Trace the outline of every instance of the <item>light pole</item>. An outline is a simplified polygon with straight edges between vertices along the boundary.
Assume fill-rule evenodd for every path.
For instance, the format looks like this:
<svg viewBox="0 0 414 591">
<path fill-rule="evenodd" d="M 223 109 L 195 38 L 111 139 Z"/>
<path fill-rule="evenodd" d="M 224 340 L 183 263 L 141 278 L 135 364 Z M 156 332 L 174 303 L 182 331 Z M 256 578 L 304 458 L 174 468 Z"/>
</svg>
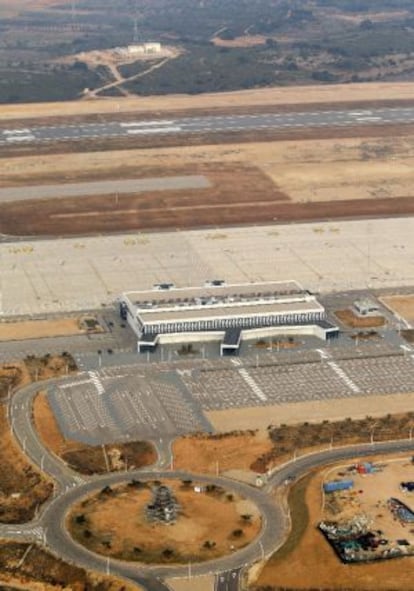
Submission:
<svg viewBox="0 0 414 591">
<path fill-rule="evenodd" d="M 259 546 L 261 554 L 261 561 L 263 562 L 265 559 L 264 547 L 263 546 L 262 541 L 259 541 Z"/>
<path fill-rule="evenodd" d="M 371 427 L 370 434 L 370 444 L 373 445 L 374 445 L 374 432 L 377 425 L 377 423 L 376 423 Z"/>
</svg>

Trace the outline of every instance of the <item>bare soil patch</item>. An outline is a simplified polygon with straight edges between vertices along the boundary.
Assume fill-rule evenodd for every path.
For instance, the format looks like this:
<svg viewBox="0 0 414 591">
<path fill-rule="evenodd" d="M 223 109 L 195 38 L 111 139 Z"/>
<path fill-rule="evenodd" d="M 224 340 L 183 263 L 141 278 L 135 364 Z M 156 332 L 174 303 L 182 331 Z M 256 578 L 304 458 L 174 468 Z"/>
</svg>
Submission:
<svg viewBox="0 0 414 591">
<path fill-rule="evenodd" d="M 90 319 L 91 323 L 89 328 L 85 318 L 63 318 L 54 320 L 39 320 L 12 322 L 0 322 L 0 340 L 4 341 L 32 339 L 81 334 L 86 334 L 94 332 L 104 332 L 99 323 L 95 324 L 92 317 Z"/>
<path fill-rule="evenodd" d="M 328 420 L 288 424 L 283 423 L 276 426 L 269 424 L 265 430 L 222 432 L 214 435 L 202 434 L 186 436 L 176 440 L 173 447 L 175 468 L 200 473 L 215 473 L 219 471 L 238 470 L 251 471 L 255 473 L 263 473 L 292 458 L 294 454 L 301 455 L 335 446 L 348 445 L 370 441 L 371 435 L 378 441 L 408 438 L 414 427 L 414 412 L 408 412 L 403 414 L 369 417 L 354 420 L 350 417 L 342 420 L 332 421 Z"/>
<path fill-rule="evenodd" d="M 265 45 L 267 38 L 261 35 L 245 35 L 229 40 L 222 39 L 219 37 L 215 37 L 210 40 L 215 45 L 221 47 L 252 47 L 260 45 Z"/>
<path fill-rule="evenodd" d="M 44 202 L 32 201 L 0 205 L 1 218 L 0 231 L 15 234 L 81 234 L 142 229 L 192 228 L 200 226 L 279 222 L 339 218 L 369 217 L 412 214 L 414 210 L 414 197 L 412 190 L 414 179 L 414 136 L 408 133 L 402 137 L 341 138 L 293 141 L 267 141 L 191 147 L 105 152 L 43 156 L 29 156 L 16 159 L 0 160 L 0 182 L 3 186 L 96 180 L 100 179 L 164 177 L 173 174 L 200 174 L 208 177 L 213 186 L 209 189 L 178 192 L 171 191 L 134 195 L 93 196 Z"/>
<path fill-rule="evenodd" d="M 299 402 L 292 404 L 227 410 L 223 411 L 211 411 L 206 413 L 216 431 L 225 433 L 231 431 L 236 423 L 240 430 L 260 429 L 265 430 L 270 426 L 283 424 L 296 426 L 308 422 L 313 424 L 325 421 L 342 421 L 344 417 L 349 417 L 355 420 L 364 419 L 368 416 L 376 418 L 383 416 L 384 407 L 391 413 L 397 415 L 409 415 L 414 407 L 414 394 L 399 393 L 385 396 L 381 395 L 376 395 L 353 397 L 349 399 L 336 399 L 327 401 L 321 400 L 310 402 Z M 408 437 L 408 429 L 405 434 L 401 433 L 401 437 Z"/>
<path fill-rule="evenodd" d="M 8 396 L 12 394 L 17 388 L 30 382 L 30 376 L 24 363 L 19 362 L 11 363 L 0 366 L 0 401 L 4 400 Z"/>
<path fill-rule="evenodd" d="M 182 111 L 192 109 L 283 104 L 307 104 L 324 103 L 329 104 L 347 101 L 354 103 L 358 101 L 375 101 L 380 97 L 384 100 L 413 100 L 414 84 L 410 82 L 375 82 L 321 86 L 317 85 L 301 86 L 285 88 L 271 88 L 219 93 L 208 93 L 196 96 L 182 95 L 155 96 L 132 98 L 119 98 L 100 100 L 47 103 L 34 104 L 4 105 L 0 115 L 0 119 L 24 119 L 42 116 L 50 116 L 73 115 L 97 113 L 140 112 L 168 112 L 176 109 Z"/>
<path fill-rule="evenodd" d="M 50 591 L 63 588 L 76 590 L 85 589 L 92 591 L 135 591 L 138 587 L 112 577 L 108 577 L 88 572 L 83 569 L 64 562 L 34 544 L 0 541 L 0 567 L 2 583 L 7 583 L 12 587 L 42 591 Z"/>
<path fill-rule="evenodd" d="M 139 441 L 101 446 L 92 446 L 72 440 L 65 439 L 62 434 L 48 402 L 47 395 L 41 391 L 35 398 L 33 406 L 33 418 L 36 429 L 45 446 L 67 463 L 74 470 L 87 475 L 138 468 L 151 465 L 156 461 L 157 455 L 155 449 L 151 443 Z"/>
<path fill-rule="evenodd" d="M 197 170 L 207 176 L 211 183 L 211 188 L 181 191 L 175 190 L 120 195 L 90 196 L 60 199 L 58 203 L 54 200 L 15 202 L 1 205 L 2 217 L 0 231 L 15 234 L 78 234 L 103 231 L 115 231 L 129 227 L 134 229 L 184 227 L 225 223 L 233 223 L 239 219 L 254 219 L 258 217 L 258 211 L 262 211 L 261 215 L 264 220 L 274 205 L 289 199 L 258 167 L 236 163 L 231 166 L 218 164 L 210 166 L 206 165 L 196 166 Z M 237 190 L 235 190 L 234 178 L 237 178 Z"/>
<path fill-rule="evenodd" d="M 175 440 L 173 447 L 174 461 L 174 468 L 196 473 L 209 473 L 224 472 L 230 470 L 250 470 L 251 465 L 259 457 L 269 452 L 272 447 L 266 432 L 252 431 L 236 431 L 214 435 L 201 434 L 192 436 L 186 436 Z"/>
<path fill-rule="evenodd" d="M 175 523 L 168 525 L 147 520 L 146 507 L 153 499 L 152 489 L 156 483 L 132 482 L 112 489 L 107 487 L 97 495 L 86 499 L 74 507 L 68 519 L 70 530 L 75 539 L 90 549 L 105 555 L 127 560 L 155 563 L 181 563 L 201 561 L 215 558 L 227 554 L 248 544 L 260 532 L 261 520 L 255 506 L 230 491 L 226 491 L 213 485 L 200 492 L 194 492 L 196 482 L 162 481 L 169 487 L 178 501 L 181 511 Z M 248 518 L 241 517 L 248 514 Z"/>
<path fill-rule="evenodd" d="M 342 564 L 316 527 L 321 518 L 321 487 L 327 469 L 325 468 L 294 485 L 290 491 L 289 500 L 293 523 L 297 523 L 303 531 L 296 535 L 296 529 L 292 528 L 293 539 L 270 559 L 257 580 L 254 589 L 258 591 L 270 591 L 278 589 L 297 590 L 316 588 L 335 590 L 352 589 L 356 591 L 368 591 L 413 590 L 412 581 L 414 573 L 414 564 L 411 558 L 393 560 L 377 563 L 351 565 Z M 382 457 L 372 457 L 371 461 L 383 461 Z M 294 517 L 299 514 L 299 519 Z"/>
<path fill-rule="evenodd" d="M 10 430 L 5 407 L 1 404 L 0 409 L 0 462 L 2 468 L 0 474 L 0 523 L 21 523 L 29 521 L 33 518 L 38 507 L 48 499 L 53 490 L 53 483 L 34 468 L 16 444 Z"/>
<path fill-rule="evenodd" d="M 38 381 L 68 375 L 77 371 L 77 365 L 71 354 L 63 351 L 62 355 L 56 355 L 46 354 L 42 357 L 36 357 L 33 355 L 28 355 L 24 360 L 25 366 L 30 377 L 30 381 Z"/>
<path fill-rule="evenodd" d="M 353 482 L 353 486 L 347 490 L 325 493 L 324 498 L 322 521 L 334 523 L 345 527 L 355 520 L 360 519 L 359 532 L 364 533 L 369 532 L 375 535 L 374 542 L 382 542 L 365 549 L 362 544 L 354 555 L 340 557 L 347 562 L 356 562 L 360 559 L 371 560 L 385 560 L 391 553 L 411 555 L 414 559 L 414 549 L 409 542 L 406 546 L 398 544 L 398 540 L 411 540 L 412 526 L 398 517 L 389 505 L 390 498 L 396 499 L 407 506 L 409 510 L 414 508 L 414 494 L 407 491 L 402 491 L 400 487 L 402 482 L 411 481 L 414 477 L 414 465 L 410 458 L 397 461 L 387 462 L 350 464 L 328 471 L 325 477 L 325 482 L 339 481 L 345 478 L 349 479 Z M 367 473 L 367 469 L 372 471 Z"/>
<path fill-rule="evenodd" d="M 385 322 L 385 318 L 381 315 L 375 316 L 367 316 L 363 317 L 356 314 L 350 309 L 344 309 L 335 311 L 335 315 L 345 326 L 353 328 L 371 328 L 384 326 Z"/>
<path fill-rule="evenodd" d="M 414 329 L 406 329 L 401 331 L 401 334 L 406 341 L 410 343 L 414 343 Z"/>
<path fill-rule="evenodd" d="M 349 417 L 343 420 L 330 422 L 326 420 L 321 423 L 311 423 L 306 421 L 301 424 L 291 425 L 282 424 L 276 427 L 269 426 L 268 431 L 269 437 L 272 444 L 272 449 L 261 456 L 251 465 L 251 469 L 257 472 L 264 472 L 282 462 L 292 458 L 295 453 L 301 454 L 320 449 L 326 449 L 332 445 L 337 446 L 368 442 L 372 435 L 376 441 L 395 440 L 409 437 L 411 429 L 414 429 L 414 413 L 410 412 L 402 415 L 388 415 L 374 418 L 370 416 L 357 420 L 353 420 Z"/>
<path fill-rule="evenodd" d="M 404 318 L 410 322 L 414 321 L 414 295 L 407 295 L 405 296 L 389 296 L 381 298 L 382 302 L 395 313 Z"/>
</svg>

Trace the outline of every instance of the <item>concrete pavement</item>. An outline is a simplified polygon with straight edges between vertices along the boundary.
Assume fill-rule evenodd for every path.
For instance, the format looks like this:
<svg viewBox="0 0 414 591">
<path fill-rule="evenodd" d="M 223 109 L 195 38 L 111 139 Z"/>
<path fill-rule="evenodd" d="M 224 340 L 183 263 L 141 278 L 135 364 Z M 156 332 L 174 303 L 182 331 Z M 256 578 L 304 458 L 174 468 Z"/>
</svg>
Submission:
<svg viewBox="0 0 414 591">
<path fill-rule="evenodd" d="M 414 452 L 414 440 L 376 443 L 329 449 L 297 458 L 274 471 L 263 490 L 259 490 L 244 484 L 221 477 L 193 475 L 184 472 L 162 471 L 158 466 L 153 470 L 113 473 L 88 478 L 79 476 L 46 449 L 39 440 L 31 422 L 31 410 L 32 400 L 39 387 L 37 383 L 23 388 L 12 397 L 9 404 L 9 415 L 13 430 L 23 450 L 33 462 L 55 479 L 57 483 L 53 497 L 41 508 L 36 519 L 27 525 L 0 525 L 0 535 L 10 538 L 23 538 L 33 541 L 41 541 L 62 558 L 85 567 L 127 578 L 140 584 L 150 591 L 167 591 L 161 579 L 173 576 L 186 576 L 188 566 L 146 566 L 113 560 L 92 553 L 76 543 L 70 536 L 65 526 L 66 515 L 72 504 L 86 495 L 105 487 L 134 478 L 144 479 L 159 478 L 195 478 L 202 482 L 211 482 L 249 498 L 256 504 L 262 515 L 262 532 L 251 544 L 229 556 L 192 566 L 193 575 L 217 573 L 216 586 L 217 591 L 237 591 L 239 583 L 239 569 L 267 557 L 283 543 L 288 530 L 289 520 L 285 507 L 274 502 L 270 494 L 276 487 L 283 486 L 287 479 L 296 479 L 315 467 L 330 463 L 377 453 Z M 169 460 L 169 450 L 167 446 L 160 461 L 165 465 Z"/>
</svg>

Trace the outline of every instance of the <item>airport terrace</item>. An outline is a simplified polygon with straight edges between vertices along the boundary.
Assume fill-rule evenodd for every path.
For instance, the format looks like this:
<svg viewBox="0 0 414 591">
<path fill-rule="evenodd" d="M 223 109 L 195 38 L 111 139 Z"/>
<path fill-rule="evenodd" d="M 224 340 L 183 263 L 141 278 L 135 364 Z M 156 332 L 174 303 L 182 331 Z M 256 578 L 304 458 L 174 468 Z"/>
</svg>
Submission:
<svg viewBox="0 0 414 591">
<path fill-rule="evenodd" d="M 161 339 L 165 341 L 183 341 L 196 338 L 200 340 L 211 338 L 223 339 L 220 348 L 221 354 L 235 353 L 239 350 L 242 334 L 258 337 L 284 332 L 290 334 L 312 334 L 324 340 L 338 335 L 338 329 L 326 321 L 326 314 L 323 306 L 313 296 L 294 281 L 257 283 L 226 285 L 224 281 L 216 280 L 206 283 L 203 287 L 177 288 L 171 284 L 157 284 L 153 290 L 123 293 L 119 300 L 121 317 L 128 321 L 138 338 L 137 344 L 138 352 L 153 350 Z"/>
</svg>

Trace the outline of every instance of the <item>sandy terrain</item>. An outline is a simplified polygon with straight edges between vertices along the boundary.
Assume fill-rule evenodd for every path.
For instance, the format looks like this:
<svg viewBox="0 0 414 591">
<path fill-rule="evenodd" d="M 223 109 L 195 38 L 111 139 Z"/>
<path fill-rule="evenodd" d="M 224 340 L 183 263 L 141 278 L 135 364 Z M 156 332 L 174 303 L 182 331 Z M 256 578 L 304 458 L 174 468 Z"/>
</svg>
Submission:
<svg viewBox="0 0 414 591">
<path fill-rule="evenodd" d="M 88 504 L 75 507 L 72 512 L 73 517 L 83 512 L 94 538 L 88 538 L 88 548 L 92 544 L 95 550 L 109 556 L 127 557 L 131 560 L 156 562 L 162 560 L 161 552 L 167 548 L 174 550 L 174 555 L 167 561 L 182 562 L 211 559 L 229 553 L 232 547 L 239 548 L 250 542 L 259 533 L 261 521 L 256 508 L 234 495 L 229 499 L 226 493 L 196 493 L 191 486 L 183 486 L 180 481 L 162 481 L 170 487 L 182 509 L 182 513 L 173 526 L 167 527 L 163 524 L 148 521 L 145 516 L 145 508 L 153 498 L 152 492 L 147 488 L 122 487 L 115 490 L 115 494 L 101 495 L 92 498 Z M 75 528 L 77 539 L 85 540 L 82 527 L 76 526 L 72 521 L 71 529 Z M 213 548 L 202 548 L 206 541 L 216 542 Z M 110 547 L 103 547 L 99 540 L 104 538 L 110 542 Z M 242 529 L 243 533 L 239 538 L 231 533 L 237 529 Z M 247 524 L 240 515 L 248 514 L 252 516 Z M 133 551 L 137 546 L 141 552 Z"/>
<path fill-rule="evenodd" d="M 64 318 L 56 320 L 38 320 L 32 321 L 4 322 L 0 323 L 0 340 L 6 341 L 13 340 L 20 340 L 51 337 L 75 335 L 78 334 L 85 334 L 86 331 L 79 326 L 79 318 Z"/>
<path fill-rule="evenodd" d="M 339 310 L 335 312 L 335 316 L 346 326 L 354 328 L 370 328 L 383 326 L 385 323 L 385 319 L 382 315 L 372 316 L 366 316 L 362 317 L 357 315 L 350 309 L 343 310 Z"/>
<path fill-rule="evenodd" d="M 265 45 L 267 38 L 261 35 L 245 35 L 243 36 L 237 37 L 231 40 L 224 40 L 219 37 L 215 37 L 211 39 L 212 43 L 217 46 L 224 47 L 251 47 L 259 45 Z"/>
<path fill-rule="evenodd" d="M 7 417 L 6 408 L 3 404 L 0 408 L 0 461 L 2 468 L 0 475 L 0 500 L 1 522 L 6 523 L 17 523 L 32 520 L 38 506 L 47 500 L 53 490 L 52 482 L 33 467 L 27 457 L 16 443 L 10 431 L 10 427 Z"/>
<path fill-rule="evenodd" d="M 135 177 L 148 175 L 151 169 L 164 170 L 163 175 L 169 174 L 166 170 L 182 167 L 194 168 L 201 164 L 248 164 L 258 167 L 267 175 L 294 201 L 300 202 L 406 196 L 411 195 L 414 179 L 414 135 L 405 137 L 365 138 L 346 138 L 338 139 L 240 143 L 172 148 L 64 154 L 45 156 L 24 156 L 18 159 L 0 159 L 0 187 L 58 181 L 71 182 L 110 176 Z"/>
<path fill-rule="evenodd" d="M 370 416 L 382 416 L 385 408 L 391 414 L 395 414 L 412 411 L 414 404 L 414 394 L 395 394 L 388 396 L 379 396 L 353 397 L 349 399 L 336 399 L 328 401 L 300 402 L 294 404 L 237 409 L 221 411 L 211 411 L 206 413 L 207 417 L 217 431 L 222 432 L 230 431 L 235 424 L 240 430 L 255 429 L 266 429 L 269 424 L 278 425 L 283 423 L 294 424 L 305 421 L 314 422 L 319 422 L 325 419 L 332 420 L 340 420 L 347 416 L 355 419 Z"/>
<path fill-rule="evenodd" d="M 215 579 L 214 575 L 205 575 L 201 576 L 193 577 L 191 579 L 187 578 L 176 578 L 166 579 L 166 582 L 170 588 L 174 591 L 211 591 L 214 587 L 215 583 Z"/>
<path fill-rule="evenodd" d="M 365 514 L 372 520 L 372 529 L 379 529 L 384 532 L 383 537 L 389 540 L 394 547 L 396 539 L 412 538 L 409 531 L 408 533 L 406 526 L 394 518 L 386 503 L 389 498 L 393 497 L 398 499 L 414 509 L 414 494 L 404 493 L 399 488 L 399 483 L 414 480 L 414 465 L 408 460 L 387 462 L 382 471 L 367 475 L 353 474 L 349 476 L 354 482 L 353 488 L 348 491 L 341 492 L 337 497 L 335 504 L 335 512 L 331 512 L 329 503 L 330 495 L 325 495 L 325 510 L 322 516 L 324 520 L 345 521 L 351 519 L 356 515 Z M 324 481 L 341 480 L 341 469 L 335 469 L 328 472 Z"/>
<path fill-rule="evenodd" d="M 321 517 L 321 486 L 326 469 L 319 472 L 312 480 L 306 494 L 306 500 L 310 513 L 309 525 L 304 535 L 295 549 L 283 558 L 271 560 L 262 572 L 257 582 L 257 585 L 283 587 L 301 589 L 308 589 L 310 585 L 314 588 L 333 589 L 357 589 L 363 591 L 387 591 L 394 589 L 412 591 L 413 587 L 412 583 L 414 574 L 414 562 L 412 558 L 402 559 L 396 559 L 375 564 L 361 565 L 345 565 L 340 562 L 329 545 L 325 541 L 316 526 Z"/>
<path fill-rule="evenodd" d="M 108 445 L 103 449 L 99 446 L 93 447 L 74 440 L 65 439 L 60 430 L 54 414 L 50 406 L 45 392 L 39 392 L 33 403 L 33 422 L 43 444 L 55 454 L 69 464 L 73 469 L 85 474 L 103 473 L 109 471 L 124 470 L 128 468 L 147 466 L 153 464 L 156 460 L 156 452 L 153 446 L 144 442 L 132 442 Z"/>
<path fill-rule="evenodd" d="M 55 202 L 5 204 L 1 206 L 3 224 L 0 231 L 18 234 L 25 233 L 59 234 L 153 228 L 183 227 L 275 221 L 306 220 L 339 217 L 390 215 L 414 211 L 414 135 L 403 137 L 365 138 L 239 143 L 225 145 L 101 152 L 44 156 L 32 156 L 0 160 L 0 186 L 13 187 L 45 183 L 90 181 L 107 179 L 164 176 L 174 174 L 206 175 L 212 186 L 201 193 L 193 190 L 124 195 L 121 203 L 114 206 L 113 197 L 96 196 L 78 201 L 68 198 Z"/>
<path fill-rule="evenodd" d="M 36 117 L 72 115 L 98 113 L 111 113 L 157 111 L 200 109 L 221 107 L 253 106 L 258 105 L 332 103 L 378 100 L 379 96 L 383 100 L 414 100 L 414 83 L 407 82 L 385 83 L 362 83 L 341 85 L 259 89 L 222 93 L 210 93 L 197 96 L 179 95 L 157 96 L 134 98 L 126 98 L 71 102 L 12 105 L 3 105 L 0 115 L 0 120 L 15 119 L 24 119 Z"/>
<path fill-rule="evenodd" d="M 406 319 L 410 323 L 414 321 L 414 295 L 410 295 L 406 296 L 394 296 L 384 297 L 380 300 L 389 308 L 394 312 Z"/>
<path fill-rule="evenodd" d="M 221 437 L 197 436 L 191 437 L 184 437 L 176 440 L 173 447 L 174 459 L 174 468 L 196 473 L 213 473 L 231 470 L 250 470 L 250 465 L 260 456 L 273 448 L 266 432 L 260 431 L 253 433 L 242 432 Z M 242 448 L 244 453 L 239 453 Z"/>
<path fill-rule="evenodd" d="M 57 422 L 48 402 L 47 397 L 45 392 L 39 392 L 34 401 L 33 408 L 33 419 L 36 430 L 45 446 L 54 453 L 59 456 L 67 451 L 71 451 L 80 447 L 79 442 L 67 440 L 63 437 L 59 428 Z"/>
</svg>

